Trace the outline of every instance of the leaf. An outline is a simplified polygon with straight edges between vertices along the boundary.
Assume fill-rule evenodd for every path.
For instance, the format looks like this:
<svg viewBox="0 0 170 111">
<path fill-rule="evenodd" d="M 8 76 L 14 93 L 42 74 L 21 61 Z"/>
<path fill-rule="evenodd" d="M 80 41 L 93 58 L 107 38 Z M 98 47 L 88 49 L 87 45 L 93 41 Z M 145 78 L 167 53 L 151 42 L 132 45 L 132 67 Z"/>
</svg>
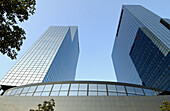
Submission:
<svg viewBox="0 0 170 111">
<path fill-rule="evenodd" d="M 22 47 L 23 42 L 26 38 L 25 34 L 26 34 L 24 30 L 17 25 L 17 21 L 22 22 L 25 20 L 28 20 L 28 17 L 33 14 L 35 10 L 35 6 L 36 2 L 35 0 L 1 0 L 0 3 L 4 5 L 0 5 L 1 10 L 0 17 L 0 22 L 1 26 L 0 33 L 1 34 L 0 39 L 0 53 L 5 54 L 12 59 L 16 59 L 17 53 L 18 50 L 19 52 L 21 45 Z M 29 11 L 31 10 L 32 12 Z"/>
</svg>

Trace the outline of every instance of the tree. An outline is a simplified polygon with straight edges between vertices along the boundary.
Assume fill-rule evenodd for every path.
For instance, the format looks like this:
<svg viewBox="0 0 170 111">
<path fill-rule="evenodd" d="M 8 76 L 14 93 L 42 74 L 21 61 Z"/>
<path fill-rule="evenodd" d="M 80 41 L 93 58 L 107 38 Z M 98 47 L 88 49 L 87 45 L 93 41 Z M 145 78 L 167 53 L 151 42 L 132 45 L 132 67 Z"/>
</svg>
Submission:
<svg viewBox="0 0 170 111">
<path fill-rule="evenodd" d="M 164 104 L 160 106 L 161 110 L 162 111 L 170 111 L 170 102 L 165 101 L 161 102 Z"/>
<path fill-rule="evenodd" d="M 16 59 L 17 53 L 17 51 L 20 51 L 20 47 L 22 46 L 24 38 L 25 40 L 26 38 L 24 29 L 20 28 L 17 24 L 17 22 L 23 22 L 28 19 L 29 16 L 34 14 L 36 2 L 35 0 L 0 0 L 0 53 L 5 54 L 12 59 Z"/>
<path fill-rule="evenodd" d="M 38 109 L 37 110 L 31 109 L 28 111 L 54 111 L 54 108 L 52 108 L 56 106 L 55 105 L 54 99 L 49 100 L 51 101 L 44 101 L 43 104 L 44 105 L 38 104 Z"/>
</svg>

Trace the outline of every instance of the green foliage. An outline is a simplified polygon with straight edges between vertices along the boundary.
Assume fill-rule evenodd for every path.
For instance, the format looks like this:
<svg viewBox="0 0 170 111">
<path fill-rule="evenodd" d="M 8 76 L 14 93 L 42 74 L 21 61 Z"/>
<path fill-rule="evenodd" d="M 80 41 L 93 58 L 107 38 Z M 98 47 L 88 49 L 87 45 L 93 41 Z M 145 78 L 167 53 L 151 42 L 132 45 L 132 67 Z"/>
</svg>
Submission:
<svg viewBox="0 0 170 111">
<path fill-rule="evenodd" d="M 54 108 L 52 108 L 56 106 L 55 105 L 54 99 L 49 100 L 51 101 L 44 101 L 43 104 L 44 105 L 38 104 L 38 109 L 37 110 L 31 109 L 28 111 L 54 111 Z"/>
<path fill-rule="evenodd" d="M 34 14 L 36 2 L 35 0 L 0 0 L 0 53 L 4 54 L 2 55 L 6 54 L 12 59 L 16 59 L 17 53 L 17 51 L 20 51 L 20 47 L 22 46 L 24 38 L 25 40 L 26 38 L 24 29 L 20 28 L 17 24 L 17 21 L 22 22 L 29 19 L 28 18 L 29 16 Z"/>
<path fill-rule="evenodd" d="M 170 102 L 163 101 L 162 104 L 163 102 L 163 107 L 161 104 L 161 107 L 160 105 L 161 111 L 170 111 Z"/>
</svg>

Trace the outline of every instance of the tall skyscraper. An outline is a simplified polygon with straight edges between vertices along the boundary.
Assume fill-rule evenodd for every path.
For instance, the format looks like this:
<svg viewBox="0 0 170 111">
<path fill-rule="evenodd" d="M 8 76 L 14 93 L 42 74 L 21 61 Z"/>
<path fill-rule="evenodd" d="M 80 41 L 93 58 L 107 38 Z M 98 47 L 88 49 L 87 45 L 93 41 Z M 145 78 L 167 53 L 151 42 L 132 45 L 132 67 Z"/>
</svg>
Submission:
<svg viewBox="0 0 170 111">
<path fill-rule="evenodd" d="M 72 110 L 77 111 L 94 111 L 98 110 L 105 111 L 160 111 L 159 105 L 161 105 L 161 101 L 169 101 L 170 96 L 163 94 L 169 94 L 163 90 L 148 87 L 139 85 L 116 82 L 98 81 L 74 81 L 75 73 L 76 66 L 79 53 L 78 39 L 77 27 L 50 27 L 25 55 L 21 58 L 2 80 L 0 86 L 0 92 L 2 91 L 0 98 L 0 111 L 21 111 L 36 110 L 38 104 L 38 109 L 43 109 L 40 104 L 47 106 L 47 110 L 51 109 L 50 105 L 48 101 L 52 103 L 55 102 L 55 106 L 53 107 L 55 111 L 68 111 Z M 140 28 L 137 34 L 136 40 L 138 40 L 131 44 L 133 48 L 130 49 L 129 55 L 132 59 L 135 65 L 134 53 L 136 55 L 136 47 L 136 42 L 140 41 L 140 37 L 146 38 L 151 36 L 147 35 L 144 35 L 146 32 L 145 28 Z M 7 87 L 3 85 L 13 85 Z M 51 98 L 53 99 L 51 102 Z M 45 100 L 46 102 L 42 102 Z"/>
<path fill-rule="evenodd" d="M 52 26 L 48 28 L 48 29 L 35 43 L 18 61 L 0 82 L 0 85 L 13 86 L 17 86 L 29 84 L 34 83 L 46 82 L 59 81 L 73 81 L 75 78 L 76 69 L 79 53 L 78 31 L 78 28 L 75 26 Z"/>
<path fill-rule="evenodd" d="M 168 19 L 164 19 L 143 7 L 138 5 L 123 5 L 122 10 L 120 18 L 114 45 L 112 55 L 113 62 L 118 82 L 124 82 L 138 84 L 142 84 L 147 86 L 170 91 L 170 72 L 169 68 L 170 64 L 170 53 L 169 55 L 170 47 L 170 20 Z"/>
</svg>

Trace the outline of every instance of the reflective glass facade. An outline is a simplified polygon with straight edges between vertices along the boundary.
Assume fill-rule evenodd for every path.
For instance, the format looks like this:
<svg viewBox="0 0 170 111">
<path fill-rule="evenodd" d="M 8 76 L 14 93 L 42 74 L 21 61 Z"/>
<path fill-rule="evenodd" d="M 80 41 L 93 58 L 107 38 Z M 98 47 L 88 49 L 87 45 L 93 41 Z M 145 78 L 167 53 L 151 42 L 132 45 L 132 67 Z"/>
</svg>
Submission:
<svg viewBox="0 0 170 111">
<path fill-rule="evenodd" d="M 144 85 L 156 88 L 170 91 L 170 72 L 169 67 L 170 55 L 168 51 L 168 48 L 158 39 L 154 39 L 156 38 L 148 29 L 144 28 L 140 28 L 135 39 L 132 47 L 130 52 L 130 56 L 135 66 Z"/>
<path fill-rule="evenodd" d="M 75 26 L 52 26 L 47 29 L 47 30 L 35 43 L 18 61 L 0 82 L 1 85 L 14 86 L 18 86 L 27 84 L 44 82 L 57 81 L 67 81 L 74 80 L 76 71 L 77 62 L 79 54 L 78 32 L 78 28 Z"/>
<path fill-rule="evenodd" d="M 119 82 L 124 82 L 138 84 L 142 84 L 142 83 L 149 87 L 153 87 L 158 88 L 169 90 L 170 83 L 168 83 L 170 77 L 169 76 L 170 73 L 165 69 L 170 67 L 169 66 L 169 60 L 170 40 L 170 31 L 167 27 L 167 21 L 165 25 L 161 23 L 161 17 L 160 17 L 152 12 L 141 6 L 137 5 L 125 5 L 122 7 L 122 11 L 118 27 L 114 45 L 112 53 L 113 64 L 116 72 L 117 80 Z M 137 46 L 134 46 L 135 39 L 141 39 L 146 39 L 141 43 L 140 44 L 140 49 L 137 49 Z M 138 37 L 138 33 L 141 28 L 143 31 L 147 36 L 141 36 L 140 38 Z M 161 57 L 166 56 L 166 60 L 159 64 L 158 61 L 161 62 Z M 161 81 L 165 81 L 162 84 Z M 155 64 L 152 63 L 157 63 Z"/>
<path fill-rule="evenodd" d="M 9 89 L 2 95 L 5 96 L 156 96 L 163 91 L 161 90 L 153 89 L 138 85 L 128 84 L 123 83 L 107 82 L 89 81 L 72 81 L 66 82 L 66 81 L 64 82 L 60 82 L 44 83 L 34 84 L 22 86 L 17 87 Z"/>
</svg>

